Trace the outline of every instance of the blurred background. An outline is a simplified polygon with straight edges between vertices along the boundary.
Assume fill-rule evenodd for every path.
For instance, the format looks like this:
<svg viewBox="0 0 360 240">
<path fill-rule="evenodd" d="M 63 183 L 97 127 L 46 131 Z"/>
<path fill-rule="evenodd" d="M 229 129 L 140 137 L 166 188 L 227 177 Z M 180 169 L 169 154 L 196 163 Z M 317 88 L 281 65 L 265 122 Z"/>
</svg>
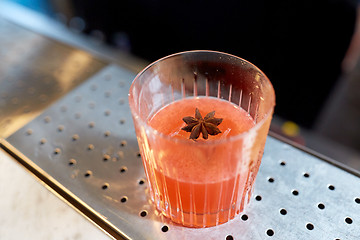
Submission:
<svg viewBox="0 0 360 240">
<path fill-rule="evenodd" d="M 120 0 L 0 0 L 0 14 L 21 25 L 64 42 L 70 43 L 88 51 L 109 56 L 112 60 L 120 62 L 136 71 L 148 63 L 169 54 L 185 50 L 204 49 L 222 51 L 236 55 L 253 63 L 263 70 L 273 83 L 277 98 L 274 120 L 271 127 L 272 131 L 300 144 L 308 147 L 357 169 L 360 169 L 360 68 L 358 59 L 360 51 L 360 29 L 357 0 L 328 0 L 306 1 L 286 0 L 270 1 L 260 0 L 256 1 L 246 0 L 209 1 Z M 34 15 L 38 21 L 32 22 Z"/>
</svg>

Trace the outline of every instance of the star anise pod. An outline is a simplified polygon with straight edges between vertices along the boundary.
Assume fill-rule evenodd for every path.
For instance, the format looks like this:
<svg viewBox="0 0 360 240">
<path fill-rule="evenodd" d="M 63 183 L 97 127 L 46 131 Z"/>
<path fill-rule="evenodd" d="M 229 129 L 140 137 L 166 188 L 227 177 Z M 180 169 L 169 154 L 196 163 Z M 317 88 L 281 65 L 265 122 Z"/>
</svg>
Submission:
<svg viewBox="0 0 360 240">
<path fill-rule="evenodd" d="M 184 117 L 183 120 L 187 125 L 181 129 L 187 132 L 191 132 L 191 133 L 189 138 L 194 140 L 199 138 L 201 132 L 202 134 L 203 139 L 208 139 L 208 135 L 216 135 L 220 133 L 222 133 L 221 132 L 217 126 L 221 123 L 223 119 L 221 118 L 216 118 L 214 117 L 215 113 L 215 111 L 208 113 L 203 119 L 200 113 L 198 108 L 196 108 L 195 111 L 195 118 L 190 116 Z"/>
</svg>

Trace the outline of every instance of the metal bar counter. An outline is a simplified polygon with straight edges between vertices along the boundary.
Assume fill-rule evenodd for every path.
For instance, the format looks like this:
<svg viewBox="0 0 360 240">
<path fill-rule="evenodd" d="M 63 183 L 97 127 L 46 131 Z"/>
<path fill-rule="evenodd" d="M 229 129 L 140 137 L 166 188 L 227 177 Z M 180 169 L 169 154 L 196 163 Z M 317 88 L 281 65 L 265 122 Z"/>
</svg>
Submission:
<svg viewBox="0 0 360 240">
<path fill-rule="evenodd" d="M 157 211 L 149 200 L 148 189 L 138 148 L 127 99 L 128 90 L 136 72 L 117 64 L 111 64 L 107 61 L 75 48 L 24 30 L 0 18 L 0 29 L 7 32 L 0 37 L 17 33 L 16 39 L 26 39 L 19 45 L 4 37 L 0 38 L 0 44 L 7 47 L 1 49 L 0 54 L 3 63 L 0 67 L 0 110 L 1 116 L 0 127 L 2 156 L 8 155 L 23 166 L 44 185 L 74 209 L 96 225 L 114 239 L 221 239 L 225 240 L 240 239 L 360 239 L 360 176 L 358 172 L 326 158 L 287 143 L 275 136 L 269 136 L 266 144 L 264 156 L 255 185 L 254 194 L 246 211 L 227 223 L 214 227 L 201 229 L 187 228 L 174 224 L 166 219 Z"/>
<path fill-rule="evenodd" d="M 264 239 L 268 238 L 279 239 L 356 239 L 360 237 L 360 184 L 359 177 L 355 171 L 351 173 L 273 137 L 268 138 L 262 163 L 256 182 L 254 194 L 249 207 L 239 216 L 227 223 L 216 227 L 201 229 L 186 228 L 173 224 L 158 213 L 149 201 L 146 183 L 127 100 L 127 93 L 134 74 L 118 66 L 113 65 L 105 68 L 52 105 L 36 118 L 2 142 L 1 147 L 29 169 L 40 179 L 45 182 L 72 205 L 109 233 L 115 238 L 136 239 Z"/>
</svg>

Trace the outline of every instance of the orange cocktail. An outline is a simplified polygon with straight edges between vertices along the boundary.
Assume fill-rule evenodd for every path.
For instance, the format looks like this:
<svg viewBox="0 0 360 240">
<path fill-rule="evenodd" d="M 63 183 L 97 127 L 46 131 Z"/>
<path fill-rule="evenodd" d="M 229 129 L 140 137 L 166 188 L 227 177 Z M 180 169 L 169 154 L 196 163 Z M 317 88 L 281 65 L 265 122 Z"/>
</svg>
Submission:
<svg viewBox="0 0 360 240">
<path fill-rule="evenodd" d="M 217 52 L 205 51 L 193 51 L 173 55 L 158 61 L 151 65 L 137 76 L 130 90 L 129 100 L 134 120 L 137 137 L 150 189 L 150 197 L 160 211 L 174 222 L 193 227 L 207 227 L 226 222 L 243 210 L 250 198 L 255 178 L 258 171 L 274 105 L 274 94 L 271 84 L 263 73 L 251 64 L 237 57 Z"/>
<path fill-rule="evenodd" d="M 179 116 L 185 116 L 194 115 L 195 106 L 204 117 L 210 111 L 215 111 L 217 116 L 222 117 L 223 121 L 219 126 L 221 133 L 210 137 L 206 140 L 198 139 L 196 143 L 205 144 L 205 148 L 190 143 L 181 154 L 171 154 L 176 152 L 178 145 L 159 146 L 168 152 L 166 161 L 175 169 L 167 172 L 167 174 L 154 168 L 154 180 L 151 187 L 155 193 L 156 199 L 166 199 L 169 204 L 168 210 L 162 201 L 158 201 L 158 208 L 165 210 L 166 215 L 170 216 L 173 221 L 187 225 L 204 226 L 209 226 L 219 223 L 225 222 L 234 217 L 235 213 L 241 211 L 243 206 L 238 202 L 244 202 L 244 198 L 250 196 L 251 184 L 248 180 L 248 170 L 242 174 L 231 169 L 237 167 L 240 156 L 231 159 L 226 151 L 232 151 L 228 148 L 241 148 L 238 142 L 233 146 L 218 148 L 208 145 L 209 141 L 235 136 L 248 130 L 254 126 L 254 121 L 248 113 L 234 104 L 215 98 L 203 97 L 201 98 L 187 98 L 170 104 L 159 110 L 148 122 L 151 127 L 168 136 L 185 140 L 189 138 L 190 133 L 180 129 L 186 125 Z M 145 166 L 148 172 L 152 171 L 149 163 L 145 162 Z M 239 187 L 247 191 L 239 191 Z M 206 168 L 201 167 L 205 164 Z"/>
</svg>

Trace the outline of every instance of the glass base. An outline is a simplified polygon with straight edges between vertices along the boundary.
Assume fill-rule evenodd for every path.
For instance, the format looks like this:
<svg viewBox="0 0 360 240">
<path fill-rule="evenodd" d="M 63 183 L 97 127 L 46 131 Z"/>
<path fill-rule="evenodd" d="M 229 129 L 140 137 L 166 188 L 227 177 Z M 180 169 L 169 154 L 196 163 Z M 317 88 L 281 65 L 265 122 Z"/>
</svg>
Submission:
<svg viewBox="0 0 360 240">
<path fill-rule="evenodd" d="M 176 212 L 171 211 L 170 215 L 166 214 L 166 210 L 161 212 L 165 215 L 164 216 L 169 218 L 174 222 L 181 225 L 188 227 L 198 228 L 202 228 L 216 226 L 227 222 L 232 219 L 244 209 L 234 210 L 236 209 L 232 210 L 223 210 L 217 213 L 200 214 L 190 213 L 185 213 L 180 211 Z"/>
<path fill-rule="evenodd" d="M 182 225 L 186 227 L 199 228 L 203 228 L 216 226 L 227 222 L 234 218 L 242 212 L 243 212 L 250 199 L 251 193 L 249 192 L 246 197 L 241 203 L 232 206 L 231 209 L 221 210 L 215 213 L 194 213 L 184 212 L 179 209 L 175 209 L 168 207 L 167 209 L 160 206 L 161 202 L 160 201 L 155 204 L 157 208 L 164 216 L 168 218 L 175 223 Z"/>
</svg>

